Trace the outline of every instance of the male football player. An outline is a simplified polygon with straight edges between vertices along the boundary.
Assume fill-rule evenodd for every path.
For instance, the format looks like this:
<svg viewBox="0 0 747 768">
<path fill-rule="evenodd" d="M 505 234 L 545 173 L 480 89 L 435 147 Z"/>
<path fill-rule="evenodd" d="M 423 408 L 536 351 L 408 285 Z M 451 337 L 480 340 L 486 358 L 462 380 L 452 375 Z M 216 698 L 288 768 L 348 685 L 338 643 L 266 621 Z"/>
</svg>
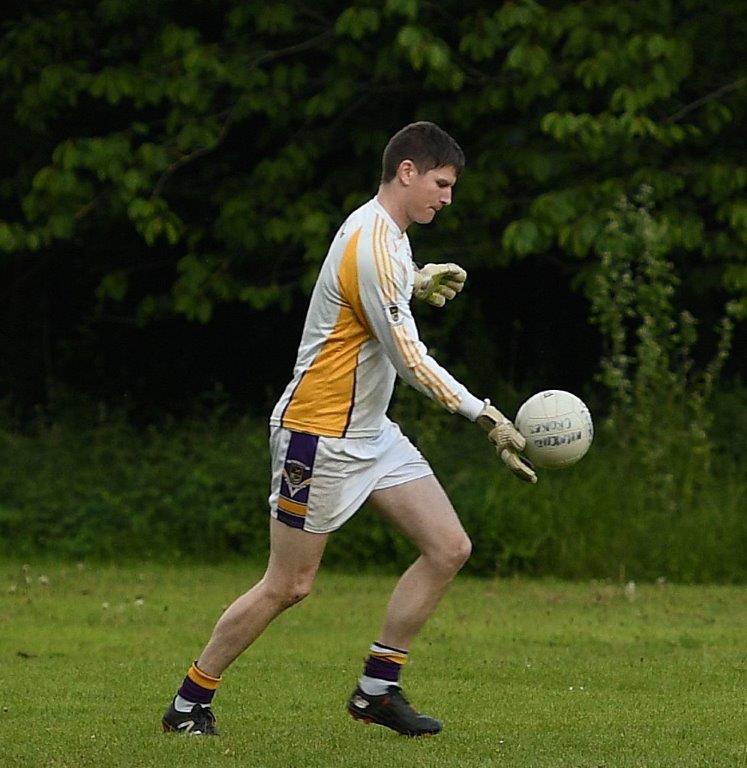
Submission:
<svg viewBox="0 0 747 768">
<path fill-rule="evenodd" d="M 478 399 L 429 356 L 420 338 L 409 306 L 412 295 L 439 307 L 461 290 L 467 274 L 455 264 L 414 266 L 406 230 L 412 223 L 429 224 L 452 199 L 452 189 L 464 165 L 464 154 L 455 140 L 432 122 L 410 124 L 393 136 L 384 151 L 381 183 L 375 197 L 348 216 L 333 240 L 311 297 L 293 376 L 271 415 L 270 554 L 266 572 L 259 582 L 233 602 L 218 620 L 209 642 L 189 670 L 163 718 L 164 731 L 217 734 L 211 703 L 224 671 L 256 639 L 276 616 L 309 594 L 329 535 L 344 524 L 367 500 L 417 546 L 420 555 L 399 580 L 389 600 L 384 620 L 346 709 L 354 717 L 412 736 L 436 733 L 443 727 L 437 719 L 417 712 L 403 696 L 398 680 L 414 639 L 469 556 L 472 545 L 450 501 L 423 456 L 386 416 L 397 374 L 417 390 L 483 428 L 506 466 L 523 481 L 536 482 L 534 470 L 519 456 L 526 443 L 507 418 L 486 400 Z"/>
</svg>

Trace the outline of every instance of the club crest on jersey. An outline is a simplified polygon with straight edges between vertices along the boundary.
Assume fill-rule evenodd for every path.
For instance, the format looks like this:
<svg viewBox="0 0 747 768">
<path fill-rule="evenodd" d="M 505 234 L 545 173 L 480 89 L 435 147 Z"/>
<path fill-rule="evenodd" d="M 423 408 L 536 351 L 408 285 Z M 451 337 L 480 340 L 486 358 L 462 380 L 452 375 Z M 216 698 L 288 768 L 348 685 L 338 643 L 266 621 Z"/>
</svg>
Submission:
<svg viewBox="0 0 747 768">
<path fill-rule="evenodd" d="M 305 464 L 295 459 L 290 459 L 286 461 L 283 471 L 283 477 L 288 487 L 291 497 L 293 497 L 304 488 L 310 485 L 311 481 L 311 468 Z"/>
<path fill-rule="evenodd" d="M 401 310 L 397 304 L 390 304 L 385 307 L 388 320 L 391 325 L 399 325 L 403 320 L 403 314 Z"/>
</svg>

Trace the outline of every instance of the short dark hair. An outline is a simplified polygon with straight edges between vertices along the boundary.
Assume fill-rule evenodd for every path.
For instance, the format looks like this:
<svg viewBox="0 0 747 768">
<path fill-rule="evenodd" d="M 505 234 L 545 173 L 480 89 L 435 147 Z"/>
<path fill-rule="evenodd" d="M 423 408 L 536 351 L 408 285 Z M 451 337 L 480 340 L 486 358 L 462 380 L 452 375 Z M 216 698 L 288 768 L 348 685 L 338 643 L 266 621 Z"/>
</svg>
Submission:
<svg viewBox="0 0 747 768">
<path fill-rule="evenodd" d="M 408 125 L 401 129 L 389 140 L 382 157 L 382 183 L 390 182 L 395 176 L 400 163 L 405 160 L 411 160 L 421 175 L 433 169 L 445 166 L 454 166 L 458 177 L 465 164 L 464 154 L 458 143 L 447 133 L 434 123 L 426 121 L 419 121 Z"/>
</svg>

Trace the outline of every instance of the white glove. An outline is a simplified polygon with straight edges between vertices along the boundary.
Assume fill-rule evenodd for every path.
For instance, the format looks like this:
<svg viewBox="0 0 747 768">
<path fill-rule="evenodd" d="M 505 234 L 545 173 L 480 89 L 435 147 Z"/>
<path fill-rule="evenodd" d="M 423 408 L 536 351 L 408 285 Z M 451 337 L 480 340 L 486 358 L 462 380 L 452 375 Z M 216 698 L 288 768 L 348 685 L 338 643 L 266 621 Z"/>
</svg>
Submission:
<svg viewBox="0 0 747 768">
<path fill-rule="evenodd" d="M 463 289 L 467 276 L 466 271 L 457 265 L 452 263 L 445 264 L 427 264 L 421 269 L 415 272 L 415 277 L 413 295 L 417 298 L 425 301 L 433 306 L 440 307 L 444 306 L 447 300 L 451 300 Z"/>
<path fill-rule="evenodd" d="M 488 434 L 488 438 L 495 447 L 497 453 L 508 469 L 520 479 L 533 484 L 537 482 L 537 477 L 529 461 L 519 455 L 526 445 L 526 439 L 515 429 L 512 422 L 486 400 L 484 409 L 478 416 L 476 421 Z"/>
</svg>

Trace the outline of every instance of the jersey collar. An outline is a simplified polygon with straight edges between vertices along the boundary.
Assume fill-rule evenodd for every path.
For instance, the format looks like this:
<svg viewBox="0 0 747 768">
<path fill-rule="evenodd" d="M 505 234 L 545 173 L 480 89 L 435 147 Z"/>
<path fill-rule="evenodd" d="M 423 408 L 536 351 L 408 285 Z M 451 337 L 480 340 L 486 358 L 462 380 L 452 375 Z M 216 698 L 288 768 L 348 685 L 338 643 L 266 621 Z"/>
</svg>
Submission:
<svg viewBox="0 0 747 768">
<path fill-rule="evenodd" d="M 394 232 L 396 237 L 401 237 L 405 234 L 396 223 L 392 217 L 380 202 L 376 195 L 373 199 L 373 204 L 376 209 L 389 225 Z"/>
</svg>

